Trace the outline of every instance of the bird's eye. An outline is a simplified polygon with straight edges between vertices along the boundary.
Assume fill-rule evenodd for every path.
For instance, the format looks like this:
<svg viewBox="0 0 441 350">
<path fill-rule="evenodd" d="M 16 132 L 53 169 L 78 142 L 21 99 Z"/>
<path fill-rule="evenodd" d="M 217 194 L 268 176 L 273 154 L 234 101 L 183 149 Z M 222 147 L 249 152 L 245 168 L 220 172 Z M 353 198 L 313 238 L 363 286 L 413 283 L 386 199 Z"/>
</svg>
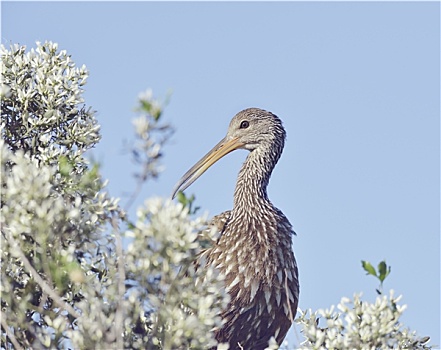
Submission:
<svg viewBox="0 0 441 350">
<path fill-rule="evenodd" d="M 242 121 L 240 125 L 240 129 L 244 129 L 249 127 L 249 122 L 245 120 L 246 121 Z"/>
</svg>

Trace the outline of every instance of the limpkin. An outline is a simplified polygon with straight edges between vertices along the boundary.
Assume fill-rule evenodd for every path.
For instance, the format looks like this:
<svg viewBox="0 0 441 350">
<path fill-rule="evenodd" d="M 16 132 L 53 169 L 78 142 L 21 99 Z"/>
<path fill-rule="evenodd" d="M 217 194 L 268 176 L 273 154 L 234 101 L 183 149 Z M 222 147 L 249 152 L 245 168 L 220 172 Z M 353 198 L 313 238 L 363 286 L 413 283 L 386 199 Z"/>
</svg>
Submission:
<svg viewBox="0 0 441 350">
<path fill-rule="evenodd" d="M 271 112 L 256 108 L 248 108 L 235 115 L 230 123 L 226 136 L 182 177 L 174 189 L 173 198 L 178 191 L 183 191 L 195 181 L 213 164 L 227 154 L 237 149 L 245 149 L 250 151 L 239 173 L 235 190 L 233 209 L 214 217 L 211 223 L 218 229 L 220 234 L 217 242 L 201 253 L 206 263 L 214 265 L 224 277 L 226 289 L 230 295 L 230 301 L 226 309 L 222 311 L 223 326 L 215 331 L 215 337 L 219 343 L 229 343 L 231 349 L 257 350 L 266 348 L 272 336 L 278 344 L 282 343 L 295 317 L 299 295 L 298 269 L 292 248 L 292 236 L 294 232 L 290 223 L 283 213 L 270 202 L 267 195 L 267 186 L 272 172 L 281 155 L 284 145 L 286 133 L 279 118 Z"/>
</svg>

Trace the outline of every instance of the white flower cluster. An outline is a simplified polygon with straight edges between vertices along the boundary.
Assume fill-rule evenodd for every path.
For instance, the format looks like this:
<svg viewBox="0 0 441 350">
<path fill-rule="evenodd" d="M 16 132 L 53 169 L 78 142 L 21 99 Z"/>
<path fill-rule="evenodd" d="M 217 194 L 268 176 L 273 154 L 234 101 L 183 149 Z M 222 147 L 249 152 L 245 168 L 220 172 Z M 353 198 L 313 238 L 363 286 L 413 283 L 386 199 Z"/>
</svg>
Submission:
<svg viewBox="0 0 441 350">
<path fill-rule="evenodd" d="M 85 66 L 78 68 L 64 50 L 59 51 L 57 44 L 50 42 L 38 43 L 36 48 L 26 52 L 26 46 L 12 45 L 8 51 L 2 44 L 0 48 L 1 62 L 1 70 L 0 91 L 2 114 L 2 123 L 9 126 L 2 130 L 2 135 L 9 147 L 13 150 L 20 149 L 37 153 L 38 147 L 45 147 L 49 141 L 58 147 L 87 149 L 95 144 L 99 139 L 99 127 L 91 110 L 81 106 L 84 102 L 82 96 L 83 90 L 82 86 L 86 83 L 88 73 Z"/>
<path fill-rule="evenodd" d="M 3 139 L 1 143 L 2 185 L 2 209 L 0 218 L 2 230 L 1 241 L 1 285 L 3 314 L 9 327 L 14 330 L 15 337 L 23 346 L 36 347 L 56 347 L 65 336 L 70 324 L 69 317 L 65 310 L 78 316 L 80 312 L 75 302 L 84 297 L 85 284 L 91 273 L 94 280 L 96 274 L 91 272 L 87 261 L 102 260 L 102 253 L 96 253 L 97 249 L 105 250 L 104 246 L 111 246 L 111 242 L 101 243 L 95 240 L 106 238 L 100 232 L 108 214 L 117 209 L 117 204 L 103 192 L 88 197 L 86 190 L 81 193 L 65 193 L 58 166 L 43 164 L 31 155 L 20 150 L 14 153 L 4 145 Z M 69 183 L 78 186 L 86 175 L 76 176 L 71 174 Z"/>
<path fill-rule="evenodd" d="M 105 225 L 111 216 L 120 212 L 117 201 L 109 197 L 103 190 L 105 183 L 101 180 L 97 166 L 90 166 L 82 154 L 99 140 L 98 125 L 92 113 L 79 106 L 83 101 L 81 95 L 87 73 L 84 67 L 78 70 L 64 51 L 58 52 L 56 43 L 37 44 L 37 48 L 26 53 L 25 48 L 15 45 L 9 50 L 1 47 L 1 103 L 2 117 L 0 131 L 3 137 L 0 143 L 1 159 L 2 204 L 1 217 L 1 240 L 2 344 L 11 344 L 15 347 L 40 348 L 59 347 L 75 319 L 82 313 L 75 304 L 84 298 L 85 282 L 99 274 L 90 269 L 90 263 L 96 263 L 96 271 L 105 269 L 104 252 L 112 248 L 112 244 L 105 232 Z"/>
<path fill-rule="evenodd" d="M 133 238 L 126 255 L 129 278 L 136 282 L 129 292 L 132 309 L 139 309 L 143 302 L 149 311 L 139 319 L 142 325 L 138 331 L 139 342 L 131 343 L 139 348 L 174 349 L 181 348 L 204 349 L 217 345 L 211 331 L 222 323 L 218 314 L 228 301 L 228 296 L 225 292 L 223 282 L 214 269 L 201 266 L 196 270 L 193 262 L 200 248 L 198 241 L 198 233 L 203 227 L 205 220 L 201 218 L 192 221 L 189 217 L 188 209 L 179 204 L 159 199 L 150 199 L 137 212 L 138 218 L 134 227 L 126 233 Z M 204 280 L 204 283 L 196 283 L 197 280 Z"/>
<path fill-rule="evenodd" d="M 382 295 L 377 297 L 374 303 L 361 300 L 361 295 L 355 294 L 352 300 L 343 297 L 337 308 L 339 312 L 335 311 L 334 305 L 329 309 L 312 312 L 300 312 L 300 316 L 296 321 L 302 328 L 302 332 L 306 339 L 301 345 L 300 350 L 312 350 L 349 349 L 370 350 L 403 349 L 431 349 L 427 344 L 430 338 L 417 338 L 416 333 L 408 330 L 398 321 L 406 307 L 397 304 L 402 297 L 395 297 L 391 289 L 389 297 Z M 321 325 L 323 321 L 326 325 Z"/>
<path fill-rule="evenodd" d="M 132 122 L 135 128 L 135 140 L 133 145 L 130 150 L 135 161 L 142 166 L 142 172 L 136 174 L 137 178 L 142 182 L 152 178 L 156 178 L 163 169 L 160 163 L 160 159 L 162 156 L 162 148 L 174 131 L 169 124 L 161 123 L 160 117 L 163 111 L 163 106 L 158 100 L 154 98 L 152 90 L 149 89 L 144 92 L 139 94 L 138 99 L 139 106 L 136 110 L 141 113 Z"/>
</svg>

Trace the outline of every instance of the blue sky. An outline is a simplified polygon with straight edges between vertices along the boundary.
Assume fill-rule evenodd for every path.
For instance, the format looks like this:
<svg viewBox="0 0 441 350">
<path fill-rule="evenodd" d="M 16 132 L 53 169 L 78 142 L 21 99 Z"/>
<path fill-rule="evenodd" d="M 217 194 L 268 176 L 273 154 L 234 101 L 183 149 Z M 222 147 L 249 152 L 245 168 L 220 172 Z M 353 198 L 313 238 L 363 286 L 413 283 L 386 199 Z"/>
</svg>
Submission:
<svg viewBox="0 0 441 350">
<path fill-rule="evenodd" d="M 134 137 L 131 121 L 138 93 L 151 87 L 158 98 L 173 90 L 164 118 L 175 126 L 176 132 L 165 151 L 165 171 L 157 181 L 148 183 L 140 194 L 137 205 L 150 196 L 168 196 L 181 175 L 223 137 L 234 114 L 246 107 L 260 107 L 275 112 L 284 122 L 288 135 L 284 153 L 272 176 L 268 195 L 291 221 L 298 235 L 293 242 L 299 267 L 301 287 L 300 307 L 315 309 L 337 304 L 341 297 L 362 291 L 369 301 L 375 297 L 376 281 L 362 272 L 360 259 L 376 263 L 385 258 L 393 268 L 385 283 L 385 290 L 394 289 L 408 307 L 402 321 L 422 336 L 431 335 L 433 344 L 440 344 L 440 143 L 440 3 L 342 2 L 252 2 L 173 2 L 1 2 L 1 44 L 19 43 L 32 47 L 36 41 L 52 40 L 70 53 L 78 66 L 85 64 L 91 72 L 84 98 L 95 109 L 102 128 L 103 139 L 92 154 L 103 163 L 103 175 L 111 181 L 109 187 L 113 196 L 123 197 L 136 187 L 131 174 L 136 170 L 123 150 L 123 141 Z M 237 151 L 220 161 L 186 191 L 197 195 L 197 204 L 213 215 L 231 208 L 236 175 L 246 155 L 245 151 Z M 295 333 L 290 333 L 290 339 L 297 342 Z"/>
</svg>

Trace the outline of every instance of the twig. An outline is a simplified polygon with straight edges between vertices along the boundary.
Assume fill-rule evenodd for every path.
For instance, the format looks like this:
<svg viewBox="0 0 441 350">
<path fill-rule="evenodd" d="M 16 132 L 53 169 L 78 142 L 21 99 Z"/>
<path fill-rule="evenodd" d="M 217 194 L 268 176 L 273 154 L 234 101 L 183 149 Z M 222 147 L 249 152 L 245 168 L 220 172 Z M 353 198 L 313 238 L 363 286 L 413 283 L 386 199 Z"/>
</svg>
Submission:
<svg viewBox="0 0 441 350">
<path fill-rule="evenodd" d="M 9 327 L 6 321 L 3 316 L 4 312 L 2 312 L 1 317 L 1 324 L 6 333 L 7 337 L 9 338 L 15 349 L 19 350 L 24 348 L 20 346 L 20 345 L 15 337 L 14 333 L 10 331 Z"/>
<path fill-rule="evenodd" d="M 17 253 L 21 259 L 25 267 L 32 275 L 35 280 L 40 286 L 44 292 L 48 294 L 59 307 L 64 309 L 76 318 L 80 318 L 81 316 L 72 306 L 62 300 L 58 294 L 45 282 L 31 264 L 21 249 L 19 245 L 15 240 L 11 234 L 8 234 L 9 238 L 14 245 L 18 249 L 14 252 Z"/>
<path fill-rule="evenodd" d="M 144 166 L 143 175 L 138 179 L 135 190 L 133 191 L 128 200 L 124 208 L 124 209 L 127 213 L 129 209 L 133 204 L 140 193 L 142 189 L 144 182 L 146 181 L 145 178 L 147 176 L 146 171 L 146 166 Z"/>
<path fill-rule="evenodd" d="M 123 349 L 124 345 L 123 340 L 123 312 L 122 303 L 125 291 L 125 267 L 121 236 L 119 230 L 117 222 L 114 215 L 112 218 L 112 225 L 115 236 L 116 253 L 118 260 L 118 283 L 117 287 L 118 293 L 118 305 L 115 314 L 115 321 L 116 343 L 116 349 Z"/>
</svg>

